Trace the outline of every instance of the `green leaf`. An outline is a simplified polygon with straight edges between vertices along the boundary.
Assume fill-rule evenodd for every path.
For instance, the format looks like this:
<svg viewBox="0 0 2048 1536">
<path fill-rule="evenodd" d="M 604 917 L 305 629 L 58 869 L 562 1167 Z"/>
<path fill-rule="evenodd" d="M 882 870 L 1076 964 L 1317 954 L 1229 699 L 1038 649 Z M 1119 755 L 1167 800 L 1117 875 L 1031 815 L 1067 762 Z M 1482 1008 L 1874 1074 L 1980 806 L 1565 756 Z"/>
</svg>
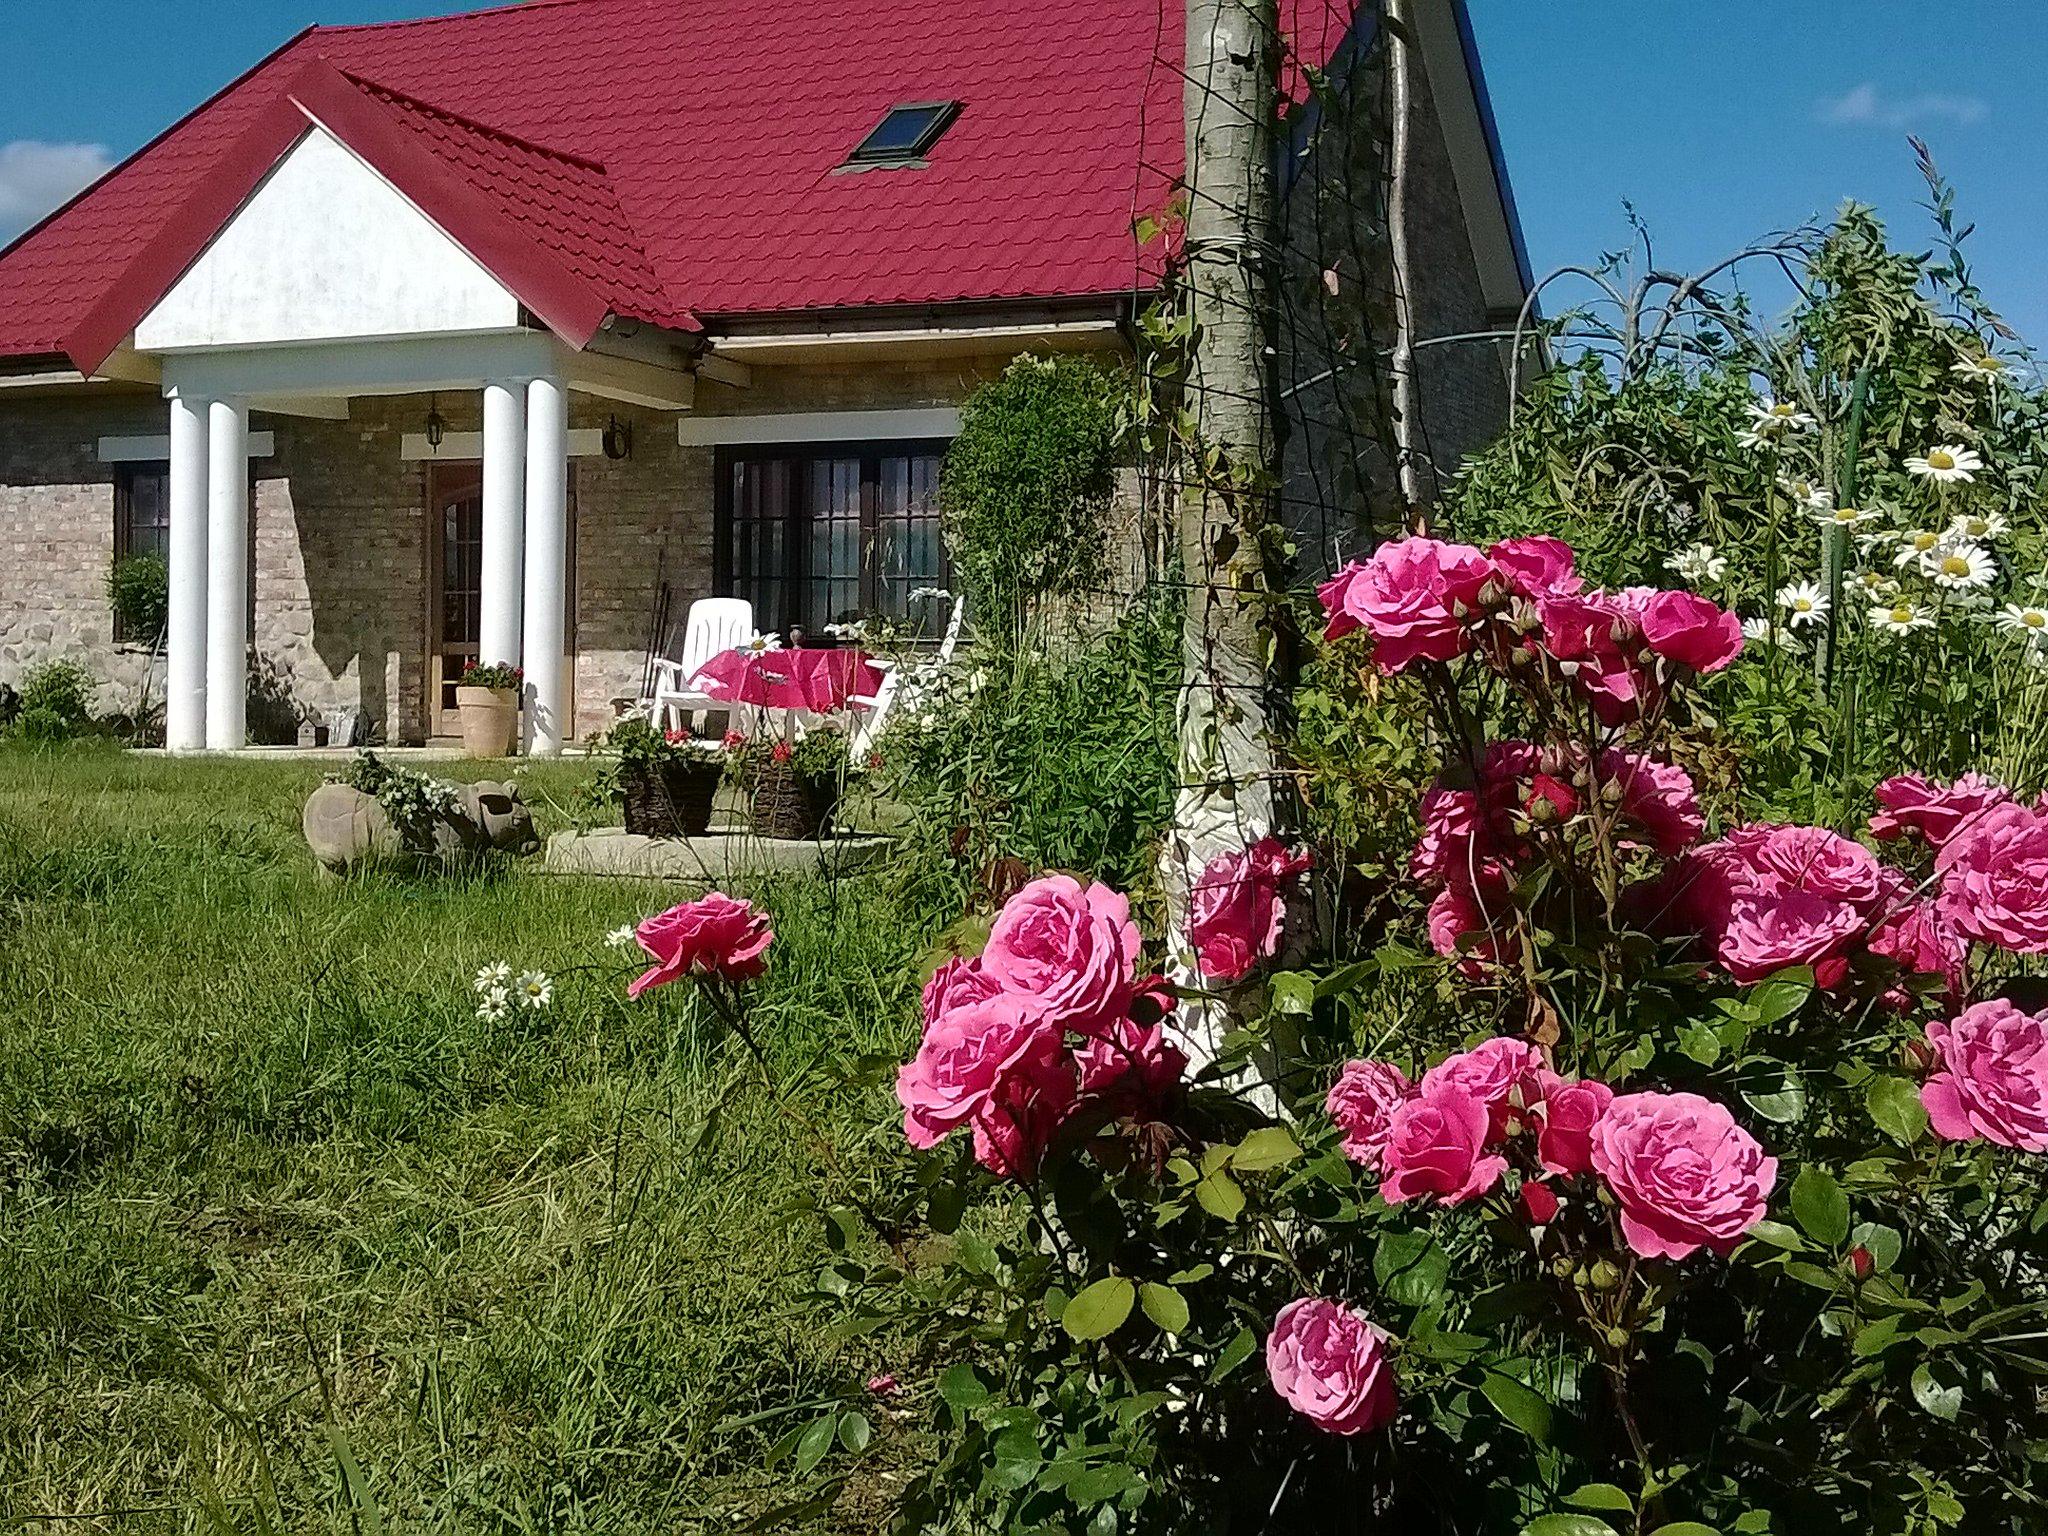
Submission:
<svg viewBox="0 0 2048 1536">
<path fill-rule="evenodd" d="M 1846 1195 L 1833 1175 L 1817 1165 L 1809 1164 L 1802 1168 L 1793 1183 L 1790 1194 L 1791 1209 L 1801 1228 L 1816 1241 L 1831 1247 L 1839 1246 L 1846 1240 L 1849 1229 L 1849 1208 Z"/>
<path fill-rule="evenodd" d="M 1618 1486 L 1607 1483 L 1589 1483 L 1564 1496 L 1564 1502 L 1582 1509 L 1601 1510 L 1632 1513 L 1635 1506 L 1630 1496 Z"/>
<path fill-rule="evenodd" d="M 1449 1256 L 1427 1230 L 1393 1230 L 1382 1236 L 1374 1252 L 1374 1274 L 1384 1294 L 1402 1305 L 1423 1306 L 1440 1297 L 1449 1271 Z"/>
<path fill-rule="evenodd" d="M 1910 1384 L 1915 1399 L 1923 1409 L 1935 1417 L 1948 1421 L 1954 1421 L 1959 1413 L 1963 1396 L 1962 1386 L 1944 1384 L 1926 1363 L 1921 1363 L 1912 1373 Z"/>
<path fill-rule="evenodd" d="M 1139 1288 L 1139 1300 L 1145 1315 L 1164 1332 L 1170 1335 L 1178 1335 L 1187 1329 L 1189 1318 L 1189 1306 L 1180 1293 L 1169 1286 L 1148 1281 Z"/>
<path fill-rule="evenodd" d="M 1489 1371 L 1481 1385 L 1481 1391 L 1491 1405 L 1506 1419 L 1540 1445 L 1549 1445 L 1552 1423 L 1552 1406 L 1523 1383 L 1496 1371 Z"/>
<path fill-rule="evenodd" d="M 1722 1536 L 1718 1529 L 1700 1522 L 1687 1520 L 1665 1524 L 1657 1527 L 1651 1536 Z"/>
<path fill-rule="evenodd" d="M 1246 1203 L 1242 1188 L 1225 1172 L 1219 1169 L 1206 1175 L 1195 1187 L 1196 1200 L 1208 1213 L 1222 1221 L 1233 1222 L 1242 1214 Z"/>
<path fill-rule="evenodd" d="M 1273 1008 L 1280 1013 L 1292 1015 L 1304 1015 L 1311 1012 L 1315 998 L 1315 978 L 1304 972 L 1277 972 L 1269 978 L 1269 993 Z"/>
<path fill-rule="evenodd" d="M 1743 1088 L 1742 1097 L 1756 1113 L 1776 1123 L 1789 1124 L 1803 1118 L 1807 1104 L 1807 1094 L 1802 1081 L 1795 1071 L 1777 1064 L 1767 1064 L 1766 1069 L 1755 1077 L 1754 1086 Z"/>
<path fill-rule="evenodd" d="M 1559 1513 L 1542 1516 L 1523 1527 L 1522 1536 L 1615 1536 L 1614 1529 L 1609 1523 L 1591 1515 Z"/>
<path fill-rule="evenodd" d="M 1684 1054 L 1704 1066 L 1712 1066 L 1719 1058 L 1723 1049 L 1722 1042 L 1713 1028 L 1703 1023 L 1696 1023 L 1686 1025 L 1679 1033 L 1679 1048 Z"/>
<path fill-rule="evenodd" d="M 1803 1251 L 1807 1245 L 1793 1228 L 1767 1219 L 1758 1222 L 1749 1229 L 1746 1236 L 1789 1252 Z"/>
<path fill-rule="evenodd" d="M 872 1425 L 865 1415 L 849 1411 L 842 1416 L 838 1425 L 838 1437 L 842 1445 L 850 1452 L 858 1453 L 866 1448 L 872 1437 Z"/>
<path fill-rule="evenodd" d="M 1867 1357 L 1879 1354 L 1892 1345 L 1900 1342 L 1899 1333 L 1902 1314 L 1888 1314 L 1860 1330 L 1856 1335 L 1852 1347 L 1853 1353 L 1860 1357 Z"/>
<path fill-rule="evenodd" d="M 971 1365 L 963 1362 L 951 1367 L 940 1376 L 937 1387 L 941 1399 L 958 1414 L 964 1415 L 986 1402 L 989 1396 L 988 1390 L 978 1377 Z"/>
<path fill-rule="evenodd" d="M 1124 1323 L 1131 1313 L 1136 1297 L 1135 1288 L 1130 1280 L 1121 1276 L 1108 1276 L 1084 1288 L 1067 1303 L 1060 1320 L 1061 1325 L 1070 1336 L 1079 1341 L 1097 1340 L 1108 1336 Z"/>
<path fill-rule="evenodd" d="M 1904 1079 L 1891 1076 L 1873 1077 L 1866 1090 L 1866 1105 L 1875 1124 L 1885 1135 L 1905 1145 L 1911 1145 L 1927 1132 L 1928 1116 L 1914 1085 Z"/>
<path fill-rule="evenodd" d="M 1231 1157 L 1231 1165 L 1237 1172 L 1252 1172 L 1265 1171 L 1287 1165 L 1300 1157 L 1301 1149 L 1287 1129 L 1275 1126 L 1254 1130 L 1244 1137 Z"/>
<path fill-rule="evenodd" d="M 1257 1349 L 1257 1337 L 1248 1326 L 1241 1329 L 1224 1348 L 1211 1368 L 1209 1378 L 1211 1382 L 1220 1381 L 1245 1362 Z"/>
<path fill-rule="evenodd" d="M 1748 1004 L 1755 1020 L 1760 1026 L 1775 1023 L 1797 1012 L 1811 994 L 1814 984 L 1813 971 L 1802 966 L 1779 972 L 1754 987 L 1748 996 Z"/>
<path fill-rule="evenodd" d="M 807 1475 L 817 1467 L 829 1450 L 837 1430 L 838 1419 L 836 1414 L 828 1413 L 808 1426 L 798 1442 L 796 1454 L 796 1470 L 799 1476 Z"/>
</svg>

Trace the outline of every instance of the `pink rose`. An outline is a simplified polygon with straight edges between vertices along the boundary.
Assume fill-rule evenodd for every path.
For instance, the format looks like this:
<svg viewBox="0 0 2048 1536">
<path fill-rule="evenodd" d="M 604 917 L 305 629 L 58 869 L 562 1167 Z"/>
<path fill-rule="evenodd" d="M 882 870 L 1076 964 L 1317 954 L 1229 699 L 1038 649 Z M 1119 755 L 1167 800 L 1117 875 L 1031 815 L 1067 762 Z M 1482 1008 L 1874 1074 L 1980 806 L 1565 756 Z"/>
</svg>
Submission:
<svg viewBox="0 0 2048 1536">
<path fill-rule="evenodd" d="M 1432 885 L 1481 878 L 1481 871 L 1492 859 L 1493 841 L 1482 816 L 1477 793 L 1469 789 L 1454 789 L 1435 784 L 1425 791 L 1421 803 L 1422 830 L 1410 859 L 1410 873 L 1417 881 Z"/>
<path fill-rule="evenodd" d="M 1519 942 L 1513 923 L 1513 903 L 1504 884 L 1495 878 L 1475 885 L 1453 880 L 1432 902 L 1427 912 L 1427 927 L 1432 946 L 1444 958 L 1455 959 L 1464 975 L 1478 977 L 1488 965 L 1512 964 L 1520 955 Z M 1485 935 L 1476 942 L 1465 942 L 1473 934 Z"/>
<path fill-rule="evenodd" d="M 955 956 L 943 962 L 925 983 L 921 996 L 926 1029 L 954 1008 L 991 997 L 1002 989 L 981 967 L 979 961 Z"/>
<path fill-rule="evenodd" d="M 1148 1115 L 1180 1084 L 1188 1064 L 1185 1053 L 1167 1039 L 1163 1024 L 1142 1025 L 1127 1018 L 1116 1022 L 1106 1033 L 1084 1040 L 1073 1054 L 1079 1070 L 1079 1089 L 1082 1096 L 1113 1101 L 1125 1114 Z"/>
<path fill-rule="evenodd" d="M 1941 846 L 1936 858 L 1942 912 L 1961 934 L 2022 953 L 2048 953 L 2048 814 L 2013 802 L 1985 808 Z"/>
<path fill-rule="evenodd" d="M 1505 1136 L 1511 1114 L 1535 1102 L 1540 1091 L 1539 1075 L 1543 1070 L 1542 1054 L 1523 1040 L 1497 1036 L 1468 1051 L 1454 1054 L 1426 1072 L 1417 1089 L 1425 1097 L 1440 1087 L 1456 1087 L 1474 1096 L 1489 1113 L 1489 1143 L 1496 1143 Z"/>
<path fill-rule="evenodd" d="M 1034 1177 L 1047 1148 L 1074 1105 L 1078 1090 L 1074 1063 L 1062 1055 L 1049 1057 L 1028 1056 L 999 1077 L 990 1094 L 978 1106 L 971 1122 L 975 1161 L 1001 1179 L 1022 1180 Z"/>
<path fill-rule="evenodd" d="M 1141 940 L 1125 897 L 1098 883 L 1084 887 L 1070 876 L 1054 875 L 1032 881 L 1012 896 L 994 922 L 980 962 L 981 969 L 1004 991 L 1035 998 L 1049 1017 L 1065 1027 L 1088 1033 L 1127 1011 Z"/>
<path fill-rule="evenodd" d="M 1916 773 L 1894 776 L 1878 784 L 1872 792 L 1883 809 L 1870 819 L 1871 834 L 1880 840 L 1889 841 L 1917 831 L 1933 848 L 1940 849 L 1956 832 L 1991 807 L 2012 801 L 2010 790 L 1972 771 L 1943 787 Z"/>
<path fill-rule="evenodd" d="M 1062 1059 L 1061 1029 L 1029 998 L 1003 992 L 977 1001 L 962 1003 L 939 1017 L 927 1032 L 915 1057 L 898 1071 L 897 1096 L 905 1112 L 905 1135 L 915 1147 L 929 1148 L 978 1113 L 1005 1079 L 1028 1065 L 1043 1066 Z"/>
<path fill-rule="evenodd" d="M 1574 553 L 1568 544 L 1554 536 L 1539 535 L 1496 542 L 1485 553 L 1518 596 L 1532 600 L 1549 596 L 1566 596 L 1578 593 L 1583 584 L 1574 569 Z"/>
<path fill-rule="evenodd" d="M 1567 1176 L 1591 1170 L 1591 1130 L 1615 1098 L 1612 1089 L 1598 1081 L 1569 1080 L 1547 1070 L 1538 1074 L 1540 1099 L 1532 1116 L 1538 1128 L 1537 1154 L 1540 1165 L 1553 1174 Z"/>
<path fill-rule="evenodd" d="M 1496 1185 L 1508 1165 L 1503 1157 L 1486 1153 L 1490 1131 L 1487 1107 L 1461 1086 L 1441 1084 L 1401 1103 L 1391 1118 L 1381 1159 L 1381 1198 L 1393 1205 L 1415 1197 L 1434 1197 L 1446 1204 L 1459 1204 L 1484 1195 Z"/>
<path fill-rule="evenodd" d="M 1826 828 L 1796 825 L 1742 829 L 1730 838 L 1745 850 L 1751 872 L 1768 889 L 1798 889 L 1847 903 L 1866 911 L 1880 899 L 1886 873 L 1874 855 L 1860 844 Z"/>
<path fill-rule="evenodd" d="M 1865 920 L 1856 907 L 1844 901 L 1804 890 L 1790 889 L 1773 894 L 1755 893 L 1736 896 L 1716 950 L 1722 964 L 1737 982 L 1757 982 L 1787 967 L 1809 965 L 1823 988 L 1835 986 L 1846 972 L 1845 945 L 1864 930 Z"/>
<path fill-rule="evenodd" d="M 1398 1407 L 1387 1335 L 1353 1308 L 1323 1298 L 1303 1298 L 1287 1304 L 1276 1317 L 1266 1345 L 1267 1370 L 1274 1389 L 1289 1405 L 1323 1430 L 1345 1436 L 1369 1432 L 1390 1423 Z"/>
<path fill-rule="evenodd" d="M 1638 618 L 1649 650 L 1668 661 L 1699 673 L 1711 673 L 1726 667 L 1740 654 L 1744 642 L 1739 616 L 1698 595 L 1687 591 L 1657 591 L 1642 602 Z"/>
<path fill-rule="evenodd" d="M 1943 1140 L 1961 1141 L 1982 1138 L 2001 1146 L 2033 1153 L 2048 1152 L 2048 1012 L 2029 1016 L 2004 998 L 1974 1004 L 1949 1023 L 1930 1023 L 1925 1033 L 1940 1066 L 1922 1087 L 1921 1096 L 1935 1134 Z"/>
<path fill-rule="evenodd" d="M 1354 1060 L 1346 1062 L 1325 1100 L 1326 1112 L 1342 1134 L 1341 1148 L 1347 1159 L 1378 1172 L 1396 1108 L 1415 1094 L 1414 1086 L 1397 1067 L 1380 1061 Z"/>
<path fill-rule="evenodd" d="M 1484 590 L 1500 576 L 1477 548 L 1417 536 L 1383 544 L 1362 567 L 1341 572 L 1320 590 L 1329 620 L 1325 633 L 1329 639 L 1362 627 L 1373 636 L 1375 662 L 1384 673 L 1397 673 L 1416 660 L 1447 661 L 1469 647 L 1469 625 L 1482 614 Z"/>
<path fill-rule="evenodd" d="M 1630 751 L 1611 749 L 1599 754 L 1599 774 L 1602 781 L 1620 786 L 1619 812 L 1647 833 L 1652 847 L 1667 858 L 1696 843 L 1705 825 L 1691 778 L 1683 769 Z"/>
<path fill-rule="evenodd" d="M 775 937 L 767 914 L 756 911 L 750 902 L 712 891 L 695 900 L 681 903 L 638 924 L 634 939 L 655 963 L 629 984 L 628 995 L 634 998 L 686 975 L 713 976 L 736 982 L 759 976 L 765 969 L 765 954 Z"/>
<path fill-rule="evenodd" d="M 1646 643 L 1639 623 L 1637 593 L 1595 593 L 1546 599 L 1537 604 L 1546 648 L 1603 724 L 1614 728 L 1637 718 L 1662 697 L 1662 687 L 1643 665 Z"/>
<path fill-rule="evenodd" d="M 1968 946 L 1932 901 L 1910 901 L 1889 911 L 1870 931 L 1864 942 L 1871 953 L 1894 960 L 1903 976 L 1940 975 L 1951 997 L 1961 989 Z M 1885 993 L 1886 1003 L 1904 1009 L 1912 1004 L 1912 994 L 1897 988 Z"/>
<path fill-rule="evenodd" d="M 1616 1097 L 1591 1131 L 1591 1164 L 1618 1200 L 1622 1232 L 1631 1249 L 1641 1257 L 1683 1259 L 1704 1246 L 1725 1255 L 1765 1214 L 1779 1166 L 1721 1105 L 1692 1093 L 1641 1092 Z"/>
<path fill-rule="evenodd" d="M 1268 835 L 1240 852 L 1222 854 L 1205 867 L 1192 889 L 1188 933 L 1201 973 L 1212 980 L 1235 981 L 1247 975 L 1260 960 L 1278 952 L 1284 923 L 1287 891 L 1310 863 L 1308 854 L 1291 854 L 1279 840 Z"/>
</svg>

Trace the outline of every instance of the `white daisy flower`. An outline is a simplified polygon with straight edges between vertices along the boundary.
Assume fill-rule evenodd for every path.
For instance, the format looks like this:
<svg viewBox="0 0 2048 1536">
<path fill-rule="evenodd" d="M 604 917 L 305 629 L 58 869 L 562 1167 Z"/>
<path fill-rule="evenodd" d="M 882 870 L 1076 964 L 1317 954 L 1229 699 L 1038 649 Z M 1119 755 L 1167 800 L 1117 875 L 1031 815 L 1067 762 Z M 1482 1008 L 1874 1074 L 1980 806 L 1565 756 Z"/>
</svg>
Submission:
<svg viewBox="0 0 2048 1536">
<path fill-rule="evenodd" d="M 1787 625 L 1794 628 L 1818 624 L 1826 618 L 1831 606 L 1831 600 L 1827 594 L 1816 582 L 1804 581 L 1783 586 L 1776 595 L 1777 604 L 1787 613 Z"/>
<path fill-rule="evenodd" d="M 1929 530 L 1919 529 L 1908 531 L 1900 536 L 1900 547 L 1894 558 L 1895 566 L 1902 569 L 1920 562 L 1942 548 L 1945 542 L 1943 535 Z"/>
<path fill-rule="evenodd" d="M 1905 462 L 1908 472 L 1943 484 L 1971 482 L 1976 472 L 1984 468 L 1982 458 L 1974 451 L 1958 444 L 1943 444 L 1929 449 L 1924 455 L 1908 456 Z"/>
<path fill-rule="evenodd" d="M 1892 603 L 1872 607 L 1869 612 L 1869 621 L 1874 631 L 1893 636 L 1900 636 L 1922 629 L 1931 628 L 1934 623 L 1933 615 L 1922 607 L 1906 599 L 1900 599 Z"/>
<path fill-rule="evenodd" d="M 1855 530 L 1882 520 L 1882 514 L 1875 510 L 1850 507 L 1834 507 L 1814 510 L 1812 514 L 1816 520 L 1825 525 L 1846 530 Z"/>
<path fill-rule="evenodd" d="M 537 1011 L 544 1009 L 551 1003 L 553 988 L 552 979 L 542 972 L 534 969 L 520 973 L 513 988 L 519 1002 L 526 1008 Z"/>
<path fill-rule="evenodd" d="M 1834 501 L 1833 491 L 1802 478 L 1782 475 L 1778 481 L 1780 488 L 1796 503 L 1805 510 L 1819 512 L 1831 507 Z"/>
<path fill-rule="evenodd" d="M 1993 381 L 2005 375 L 2006 367 L 2002 360 L 1989 354 L 1964 356 L 1950 366 L 1950 373 L 1975 381 Z"/>
<path fill-rule="evenodd" d="M 1804 647 L 1799 638 L 1788 629 L 1774 624 L 1768 619 L 1758 617 L 1742 621 L 1742 631 L 1746 642 L 1777 647 L 1788 652 L 1800 652 Z"/>
<path fill-rule="evenodd" d="M 620 950 L 630 950 L 637 946 L 636 928 L 632 925 L 626 924 L 607 932 L 603 941 L 608 947 Z"/>
<path fill-rule="evenodd" d="M 1944 546 L 1922 557 L 1921 571 L 1939 586 L 1952 590 L 1966 590 L 1984 587 L 1994 579 L 1996 571 L 1995 563 L 1989 553 L 1979 546 L 1965 543 Z"/>
<path fill-rule="evenodd" d="M 1988 513 L 1960 514 L 1953 520 L 1947 532 L 1951 539 L 1972 543 L 1985 543 L 2008 532 L 2010 527 L 2008 520 L 2001 512 L 1993 511 Z"/>
<path fill-rule="evenodd" d="M 1727 559 L 1717 554 L 1711 545 L 1700 543 L 1689 546 L 1670 557 L 1663 564 L 1682 580 L 1695 585 L 1706 582 L 1719 582 L 1725 577 L 1728 567 Z"/>
<path fill-rule="evenodd" d="M 508 963 L 500 961 L 483 966 L 473 978 L 473 988 L 479 995 L 486 995 L 511 983 L 513 973 Z"/>
<path fill-rule="evenodd" d="M 1775 433 L 1786 431 L 1799 432 L 1813 425 L 1814 418 L 1791 402 L 1766 399 L 1762 403 L 1749 405 L 1748 412 L 1754 424 L 1753 430 Z"/>
<path fill-rule="evenodd" d="M 2029 605 L 2006 604 L 1995 617 L 1994 622 L 2000 629 L 2024 636 L 2037 644 L 2048 644 L 2048 609 Z"/>
<path fill-rule="evenodd" d="M 511 995 L 508 987 L 499 986 L 491 988 L 483 994 L 476 1008 L 476 1018 L 486 1021 L 497 1021 L 507 1017 L 511 1003 Z"/>
<path fill-rule="evenodd" d="M 756 632 L 739 648 L 757 653 L 779 652 L 783 647 L 782 638 L 776 634 L 764 634 Z"/>
<path fill-rule="evenodd" d="M 1851 578 L 1863 595 L 1873 600 L 1888 597 L 1898 590 L 1898 583 L 1875 567 L 1860 570 Z"/>
</svg>

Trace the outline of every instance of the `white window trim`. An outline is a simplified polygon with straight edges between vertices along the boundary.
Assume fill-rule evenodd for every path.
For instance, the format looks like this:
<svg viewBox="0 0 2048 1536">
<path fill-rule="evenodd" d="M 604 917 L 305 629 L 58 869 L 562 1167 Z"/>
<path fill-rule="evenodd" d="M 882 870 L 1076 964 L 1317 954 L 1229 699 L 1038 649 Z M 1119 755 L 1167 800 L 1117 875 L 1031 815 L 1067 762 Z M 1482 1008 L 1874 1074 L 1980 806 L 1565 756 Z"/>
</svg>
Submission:
<svg viewBox="0 0 2048 1536">
<path fill-rule="evenodd" d="M 484 435 L 480 432 L 447 432 L 437 450 L 429 441 L 425 433 L 407 433 L 402 436 L 400 457 L 402 462 L 425 462 L 481 460 Z M 570 457 L 603 457 L 603 431 L 599 429 L 575 429 L 568 433 L 568 452 Z"/>
<path fill-rule="evenodd" d="M 97 440 L 97 459 L 103 463 L 118 463 L 168 461 L 171 455 L 169 434 L 158 435 L 104 436 Z M 253 458 L 267 458 L 275 455 L 274 432 L 265 430 L 248 432 L 248 457 Z"/>
<path fill-rule="evenodd" d="M 684 417 L 678 421 L 678 436 L 681 446 L 702 446 L 938 438 L 950 439 L 958 434 L 961 414 L 957 406 L 834 412 L 800 412 L 719 417 Z"/>
</svg>

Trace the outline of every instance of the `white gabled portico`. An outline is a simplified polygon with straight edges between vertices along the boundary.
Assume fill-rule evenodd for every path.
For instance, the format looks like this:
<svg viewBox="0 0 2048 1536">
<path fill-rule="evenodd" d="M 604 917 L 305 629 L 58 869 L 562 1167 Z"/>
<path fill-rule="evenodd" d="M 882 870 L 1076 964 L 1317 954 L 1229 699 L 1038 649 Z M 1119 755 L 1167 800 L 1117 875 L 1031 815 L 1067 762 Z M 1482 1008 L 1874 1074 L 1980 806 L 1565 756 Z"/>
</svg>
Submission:
<svg viewBox="0 0 2048 1536">
<path fill-rule="evenodd" d="M 133 327 L 132 350 L 160 363 L 170 419 L 169 593 L 166 742 L 172 752 L 236 750 L 246 744 L 250 411 L 346 418 L 349 400 L 370 395 L 481 392 L 482 545 L 479 577 L 482 661 L 524 668 L 522 749 L 543 757 L 562 750 L 567 714 L 569 390 L 682 411 L 692 401 L 692 374 L 659 361 L 594 353 L 539 324 L 523 299 L 366 159 L 308 113 L 302 133 Z"/>
</svg>

